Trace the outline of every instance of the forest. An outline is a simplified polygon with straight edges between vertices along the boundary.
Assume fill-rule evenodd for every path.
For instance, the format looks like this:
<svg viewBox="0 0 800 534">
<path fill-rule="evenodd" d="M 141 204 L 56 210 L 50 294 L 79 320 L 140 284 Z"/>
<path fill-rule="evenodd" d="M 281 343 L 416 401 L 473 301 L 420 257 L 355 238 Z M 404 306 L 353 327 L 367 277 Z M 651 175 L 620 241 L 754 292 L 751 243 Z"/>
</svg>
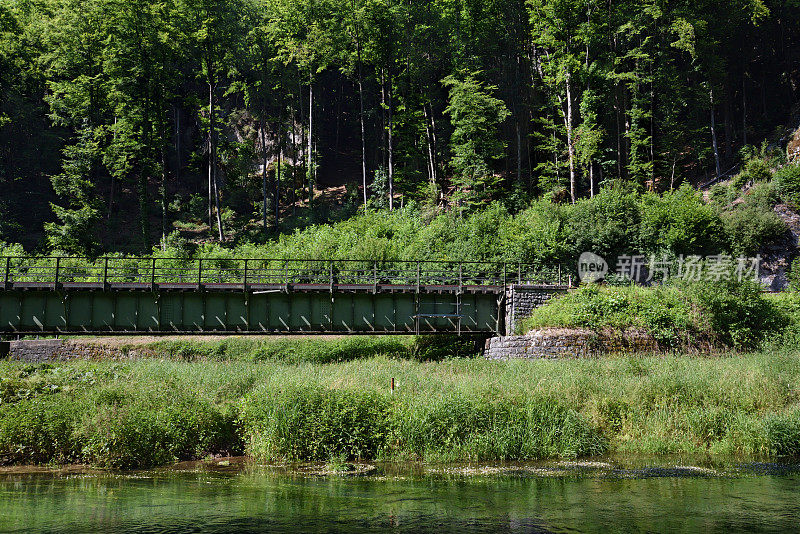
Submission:
<svg viewBox="0 0 800 534">
<path fill-rule="evenodd" d="M 443 218 L 478 223 L 484 252 L 501 225 L 509 242 L 521 242 L 525 232 L 542 234 L 512 259 L 556 260 L 586 248 L 581 239 L 607 240 L 607 249 L 620 249 L 640 239 L 647 249 L 692 247 L 695 229 L 715 249 L 753 253 L 764 239 L 781 233 L 772 213 L 772 189 L 725 213 L 738 194 L 717 190 L 708 206 L 689 191 L 729 179 L 769 182 L 800 115 L 800 2 L 796 0 L 619 0 L 81 0 L 0 0 L 0 242 L 19 243 L 28 251 L 96 255 L 108 252 L 147 253 L 187 242 L 235 247 L 268 242 L 299 229 L 360 217 L 350 228 L 380 226 L 390 236 Z M 659 234 L 662 222 L 682 216 L 686 244 L 661 243 L 683 238 Z M 596 220 L 612 220 L 617 234 L 597 236 Z M 784 181 L 786 197 L 800 192 L 800 173 L 790 173 L 797 184 Z M 457 241 L 440 232 L 442 251 L 453 249 Z M 313 247 L 313 234 L 302 234 L 304 248 Z M 421 241 L 416 237 L 419 255 L 432 256 Z M 556 243 L 570 227 L 574 237 Z"/>
</svg>

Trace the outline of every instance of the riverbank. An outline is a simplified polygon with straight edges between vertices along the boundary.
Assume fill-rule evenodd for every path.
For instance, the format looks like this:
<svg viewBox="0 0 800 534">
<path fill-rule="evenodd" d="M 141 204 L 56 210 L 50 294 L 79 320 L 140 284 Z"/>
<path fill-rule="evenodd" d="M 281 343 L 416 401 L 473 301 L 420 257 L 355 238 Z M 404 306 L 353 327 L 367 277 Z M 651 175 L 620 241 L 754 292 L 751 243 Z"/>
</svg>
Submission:
<svg viewBox="0 0 800 534">
<path fill-rule="evenodd" d="M 141 468 L 218 455 L 246 455 L 260 462 L 380 460 L 433 462 L 572 458 L 611 454 L 706 454 L 710 456 L 769 457 L 800 454 L 800 353 L 788 352 L 715 358 L 680 356 L 625 356 L 585 360 L 491 362 L 479 359 L 455 359 L 435 363 L 378 356 L 340 363 L 213 361 L 190 362 L 152 359 L 117 362 L 63 362 L 35 365 L 0 361 L 0 462 L 8 464 L 79 463 L 112 468 Z"/>
</svg>

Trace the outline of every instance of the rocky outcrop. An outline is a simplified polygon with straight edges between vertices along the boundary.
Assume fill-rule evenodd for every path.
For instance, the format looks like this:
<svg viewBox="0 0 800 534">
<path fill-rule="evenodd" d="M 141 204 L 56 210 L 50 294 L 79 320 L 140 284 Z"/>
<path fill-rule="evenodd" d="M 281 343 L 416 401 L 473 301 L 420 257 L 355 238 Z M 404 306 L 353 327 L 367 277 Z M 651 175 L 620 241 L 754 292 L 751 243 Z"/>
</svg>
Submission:
<svg viewBox="0 0 800 534">
<path fill-rule="evenodd" d="M 789 163 L 796 162 L 800 162 L 800 127 L 795 132 L 793 136 L 790 140 L 787 145 L 787 159 Z"/>
<path fill-rule="evenodd" d="M 789 282 L 787 275 L 797 251 L 798 243 L 800 239 L 800 215 L 793 208 L 786 204 L 777 204 L 774 209 L 775 213 L 780 217 L 787 226 L 787 230 L 781 238 L 774 242 L 764 246 L 760 251 L 762 259 L 760 274 L 760 280 L 765 287 L 773 291 L 780 291 L 788 288 Z"/>
</svg>

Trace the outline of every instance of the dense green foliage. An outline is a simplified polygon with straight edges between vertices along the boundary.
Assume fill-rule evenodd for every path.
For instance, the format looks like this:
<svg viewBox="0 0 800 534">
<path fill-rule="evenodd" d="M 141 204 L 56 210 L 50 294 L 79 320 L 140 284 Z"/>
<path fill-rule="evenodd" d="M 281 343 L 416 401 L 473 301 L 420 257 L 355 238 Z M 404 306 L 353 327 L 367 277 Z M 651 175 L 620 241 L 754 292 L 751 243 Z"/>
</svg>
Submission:
<svg viewBox="0 0 800 534">
<path fill-rule="evenodd" d="M 422 459 L 428 461 L 518 459 L 585 456 L 609 452 L 766 455 L 800 454 L 800 362 L 796 352 L 775 352 L 726 358 L 624 356 L 590 360 L 498 362 L 464 358 L 431 364 L 378 357 L 342 363 L 289 365 L 278 362 L 189 362 L 146 360 L 121 363 L 75 362 L 44 366 L 0 361 L 0 459 L 7 462 L 38 463 L 77 461 L 112 467 L 142 467 L 222 453 L 247 453 L 263 461 L 351 459 Z M 395 378 L 396 391 L 389 393 L 390 378 Z"/>
<path fill-rule="evenodd" d="M 705 344 L 722 348 L 752 349 L 764 342 L 773 342 L 786 326 L 797 324 L 798 317 L 788 312 L 785 306 L 798 300 L 795 295 L 769 298 L 763 295 L 758 284 L 751 282 L 740 283 L 720 281 L 712 283 L 679 283 L 647 288 L 632 286 L 614 287 L 586 285 L 564 296 L 556 298 L 536 310 L 519 328 L 523 331 L 543 327 L 577 327 L 595 329 L 614 329 L 639 328 L 647 330 L 666 348 L 683 349 L 700 347 Z"/>
<path fill-rule="evenodd" d="M 428 209 L 473 206 L 501 200 L 514 212 L 546 194 L 559 201 L 589 198 L 614 179 L 656 192 L 705 181 L 737 165 L 739 148 L 766 140 L 779 144 L 798 98 L 797 64 L 800 17 L 795 0 L 738 0 L 679 3 L 655 0 L 602 3 L 592 0 L 434 1 L 336 0 L 4 0 L 0 12 L 0 239 L 25 242 L 27 246 L 90 253 L 105 250 L 147 251 L 176 226 L 188 235 L 225 241 L 234 236 L 260 240 L 295 226 L 348 216 L 372 197 L 375 206 L 397 207 L 415 200 Z M 739 176 L 740 183 L 766 180 L 773 167 L 751 158 Z M 314 189 L 347 185 L 342 197 L 313 199 Z M 607 239 L 618 239 L 611 221 Z"/>
<path fill-rule="evenodd" d="M 709 254 L 753 255 L 764 245 L 784 235 L 786 226 L 771 209 L 777 201 L 772 189 L 752 188 L 743 201 L 732 206 L 718 199 L 706 204 L 698 193 L 687 186 L 659 195 L 653 193 L 639 194 L 620 183 L 604 188 L 591 199 L 583 199 L 573 204 L 560 204 L 548 199 L 537 200 L 527 208 L 513 214 L 499 202 L 462 216 L 453 212 L 443 213 L 427 219 L 423 209 L 415 204 L 391 211 L 363 212 L 339 223 L 314 225 L 261 244 L 244 241 L 234 246 L 223 246 L 213 243 L 199 245 L 173 235 L 164 248 L 152 249 L 153 257 L 185 258 L 188 266 L 191 259 L 202 258 L 208 268 L 224 267 L 226 258 L 356 259 L 372 261 L 417 260 L 528 262 L 550 267 L 562 263 L 565 274 L 576 269 L 578 255 L 587 250 L 602 255 L 613 268 L 619 255 L 638 254 L 675 257 L 681 254 Z M 129 268 L 147 272 L 151 264 L 148 259 L 133 257 L 125 262 Z M 21 247 L 0 243 L 0 255 L 20 255 L 24 253 Z M 61 263 L 64 268 L 90 265 L 84 260 L 68 260 Z M 101 263 L 95 263 L 94 272 L 102 272 Z"/>
</svg>

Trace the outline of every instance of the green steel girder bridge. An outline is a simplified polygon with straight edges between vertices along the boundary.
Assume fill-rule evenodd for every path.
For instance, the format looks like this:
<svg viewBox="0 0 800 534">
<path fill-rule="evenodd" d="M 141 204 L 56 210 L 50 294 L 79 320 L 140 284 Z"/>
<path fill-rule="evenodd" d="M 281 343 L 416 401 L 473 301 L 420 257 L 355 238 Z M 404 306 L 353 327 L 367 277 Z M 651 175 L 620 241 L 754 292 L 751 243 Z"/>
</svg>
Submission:
<svg viewBox="0 0 800 534">
<path fill-rule="evenodd" d="M 71 257 L 0 257 L 0 336 L 79 334 L 101 335 L 164 334 L 348 334 L 503 333 L 505 318 L 504 296 L 510 286 L 550 291 L 567 289 L 571 281 L 559 268 L 545 268 L 532 264 L 472 262 L 320 260 L 140 258 L 130 257 L 85 258 Z"/>
</svg>

